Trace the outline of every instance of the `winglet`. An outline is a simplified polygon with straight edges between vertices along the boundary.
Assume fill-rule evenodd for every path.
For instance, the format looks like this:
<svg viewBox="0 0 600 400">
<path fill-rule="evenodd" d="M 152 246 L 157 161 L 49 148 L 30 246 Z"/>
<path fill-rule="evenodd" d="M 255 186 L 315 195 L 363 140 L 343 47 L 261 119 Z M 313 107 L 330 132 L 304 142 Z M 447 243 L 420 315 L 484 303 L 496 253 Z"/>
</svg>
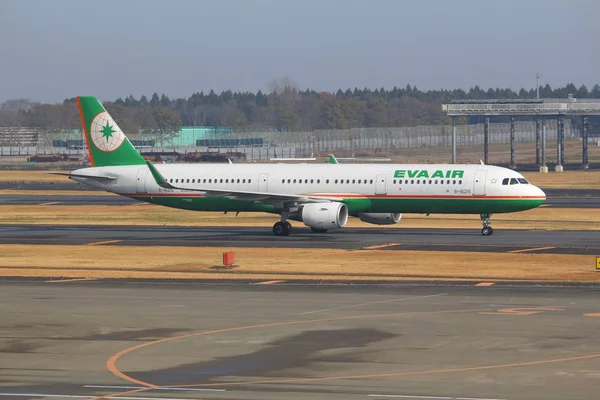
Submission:
<svg viewBox="0 0 600 400">
<path fill-rule="evenodd" d="M 163 188 L 172 189 L 176 189 L 172 185 L 167 182 L 167 181 L 154 166 L 149 160 L 145 160 L 146 163 L 150 170 L 153 177 L 158 185 Z"/>
<path fill-rule="evenodd" d="M 334 153 L 329 152 L 328 155 L 328 163 L 333 164 L 339 164 L 339 163 L 333 154 Z"/>
</svg>

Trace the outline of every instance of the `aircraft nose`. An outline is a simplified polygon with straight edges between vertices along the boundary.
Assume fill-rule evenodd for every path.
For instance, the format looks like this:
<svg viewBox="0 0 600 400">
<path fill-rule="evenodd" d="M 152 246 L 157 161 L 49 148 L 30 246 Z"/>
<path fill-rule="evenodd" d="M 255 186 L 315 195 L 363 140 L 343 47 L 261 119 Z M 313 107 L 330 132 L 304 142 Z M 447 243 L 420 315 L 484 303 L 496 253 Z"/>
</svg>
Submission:
<svg viewBox="0 0 600 400">
<path fill-rule="evenodd" d="M 546 199 L 546 195 L 544 191 L 538 187 L 536 186 L 534 186 L 535 190 L 535 196 L 537 196 L 542 197 L 545 201 Z"/>
</svg>

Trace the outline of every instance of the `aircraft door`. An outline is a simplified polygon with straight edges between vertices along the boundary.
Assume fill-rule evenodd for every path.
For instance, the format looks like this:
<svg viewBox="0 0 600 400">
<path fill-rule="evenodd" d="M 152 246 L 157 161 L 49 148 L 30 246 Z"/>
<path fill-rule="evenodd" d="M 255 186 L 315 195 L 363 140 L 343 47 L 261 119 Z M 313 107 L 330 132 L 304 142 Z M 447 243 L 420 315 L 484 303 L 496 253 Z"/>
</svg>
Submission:
<svg viewBox="0 0 600 400">
<path fill-rule="evenodd" d="M 262 174 L 259 174 L 258 185 L 258 191 L 260 192 L 264 192 L 264 193 L 268 192 L 268 180 L 269 174 L 264 173 L 260 173 Z"/>
<path fill-rule="evenodd" d="M 148 171 L 147 169 L 139 169 L 137 173 L 136 182 L 136 192 L 139 193 L 147 193 L 146 184 L 146 179 Z"/>
<path fill-rule="evenodd" d="M 473 195 L 477 195 L 481 196 L 482 195 L 486 195 L 485 185 L 487 172 L 486 170 L 477 170 L 475 174 L 473 186 Z"/>
<path fill-rule="evenodd" d="M 376 180 L 376 189 L 375 194 L 380 195 L 384 195 L 387 193 L 386 186 L 386 175 L 384 174 L 378 174 Z"/>
</svg>

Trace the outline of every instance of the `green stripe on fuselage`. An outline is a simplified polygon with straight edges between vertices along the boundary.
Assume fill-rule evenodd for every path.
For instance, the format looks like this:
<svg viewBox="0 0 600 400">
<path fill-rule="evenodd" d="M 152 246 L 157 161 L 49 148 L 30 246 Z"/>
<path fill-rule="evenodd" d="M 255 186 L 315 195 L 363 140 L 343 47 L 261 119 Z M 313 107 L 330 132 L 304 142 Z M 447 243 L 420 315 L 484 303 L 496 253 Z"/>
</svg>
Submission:
<svg viewBox="0 0 600 400">
<path fill-rule="evenodd" d="M 377 197 L 375 198 L 346 198 L 342 200 L 347 206 L 351 215 L 355 215 L 362 212 L 383 213 L 395 212 L 423 214 L 427 213 L 444 214 L 462 214 L 505 213 L 523 211 L 537 207 L 544 203 L 544 199 L 515 199 L 471 198 L 411 198 Z M 194 196 L 162 196 L 140 195 L 132 198 L 143 201 L 174 208 L 198 211 L 232 211 L 279 213 L 273 205 L 246 201 L 234 200 L 226 198 Z"/>
</svg>

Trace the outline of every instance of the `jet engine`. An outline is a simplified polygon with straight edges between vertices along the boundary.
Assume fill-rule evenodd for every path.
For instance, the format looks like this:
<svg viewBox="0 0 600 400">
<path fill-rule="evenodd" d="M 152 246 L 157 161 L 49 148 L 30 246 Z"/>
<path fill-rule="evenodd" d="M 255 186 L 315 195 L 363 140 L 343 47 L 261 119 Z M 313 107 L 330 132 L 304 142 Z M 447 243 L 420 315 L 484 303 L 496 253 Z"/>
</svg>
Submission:
<svg viewBox="0 0 600 400">
<path fill-rule="evenodd" d="M 302 221 L 306 226 L 310 227 L 314 230 L 323 231 L 343 228 L 346 224 L 348 220 L 348 209 L 345 204 L 337 202 L 325 202 L 323 203 L 310 203 L 303 206 L 301 214 Z"/>
<path fill-rule="evenodd" d="M 372 224 L 381 225 L 389 225 L 398 223 L 402 217 L 402 213 L 359 213 L 359 219 L 364 222 Z"/>
</svg>

